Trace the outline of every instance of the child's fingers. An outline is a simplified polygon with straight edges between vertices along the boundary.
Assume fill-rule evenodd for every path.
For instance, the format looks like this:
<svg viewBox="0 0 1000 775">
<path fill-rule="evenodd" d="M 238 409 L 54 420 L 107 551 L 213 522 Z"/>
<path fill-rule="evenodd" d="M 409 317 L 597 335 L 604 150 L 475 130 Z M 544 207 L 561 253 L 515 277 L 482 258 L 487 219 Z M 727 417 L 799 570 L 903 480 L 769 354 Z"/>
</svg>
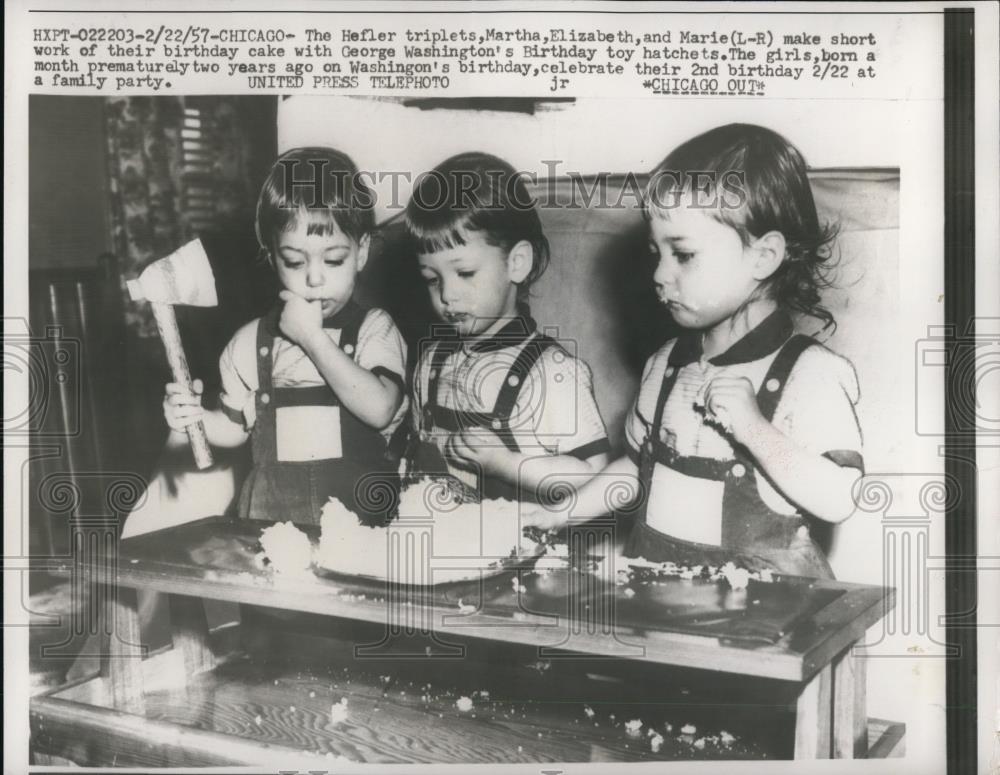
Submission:
<svg viewBox="0 0 1000 775">
<path fill-rule="evenodd" d="M 450 434 L 445 446 L 445 454 L 453 459 L 463 462 L 468 462 L 471 458 L 471 450 L 465 442 L 462 436 L 461 432 Z"/>
<path fill-rule="evenodd" d="M 716 377 L 706 384 L 703 390 L 703 394 L 707 401 L 707 395 L 728 391 L 743 383 L 743 378 L 723 377 Z"/>
<path fill-rule="evenodd" d="M 730 400 L 753 395 L 753 384 L 744 378 L 737 378 L 721 377 L 713 380 L 706 386 L 703 399 L 706 406 L 713 401 L 722 400 Z"/>
<path fill-rule="evenodd" d="M 190 393 L 175 393 L 165 396 L 164 404 L 172 407 L 189 406 L 201 406 L 201 396 Z"/>
<path fill-rule="evenodd" d="M 286 303 L 286 304 L 295 300 L 307 302 L 309 300 L 287 289 L 285 289 L 279 292 L 279 299 Z"/>
<path fill-rule="evenodd" d="M 187 415 L 183 417 L 175 417 L 168 419 L 168 425 L 173 430 L 181 431 L 190 426 L 195 424 L 203 419 L 203 413 L 199 411 L 195 414 Z"/>
<path fill-rule="evenodd" d="M 723 376 L 714 378 L 704 387 L 705 394 L 714 392 L 718 393 L 723 392 L 727 393 L 734 392 L 742 394 L 747 393 L 753 394 L 755 392 L 752 383 L 746 377 L 727 377 Z"/>
<path fill-rule="evenodd" d="M 183 430 L 188 426 L 202 420 L 204 416 L 204 408 L 198 403 L 189 403 L 173 404 L 169 402 L 164 402 L 164 417 L 169 427 L 173 430 L 179 431 Z"/>
<path fill-rule="evenodd" d="M 202 395 L 204 387 L 202 380 L 196 378 L 192 383 L 190 388 L 182 383 L 167 383 L 165 387 L 165 392 L 167 396 L 176 395 Z"/>
<path fill-rule="evenodd" d="M 180 421 L 201 419 L 204 414 L 204 409 L 200 406 L 182 406 L 180 407 L 175 407 L 172 413 L 173 418 Z"/>
<path fill-rule="evenodd" d="M 448 438 L 445 444 L 444 452 L 446 456 L 457 459 L 460 458 L 456 445 L 457 442 L 458 434 L 451 434 Z"/>
</svg>

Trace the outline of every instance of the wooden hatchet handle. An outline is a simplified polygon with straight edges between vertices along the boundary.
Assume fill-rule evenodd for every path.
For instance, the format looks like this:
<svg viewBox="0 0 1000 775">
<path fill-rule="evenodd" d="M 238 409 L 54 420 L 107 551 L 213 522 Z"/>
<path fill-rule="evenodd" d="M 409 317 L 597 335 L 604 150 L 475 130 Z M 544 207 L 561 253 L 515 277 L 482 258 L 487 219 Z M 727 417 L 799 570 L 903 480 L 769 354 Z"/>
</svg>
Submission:
<svg viewBox="0 0 1000 775">
<path fill-rule="evenodd" d="M 173 376 L 174 381 L 192 390 L 191 376 L 182 344 L 173 306 L 165 303 L 157 302 L 150 302 L 160 335 Z M 214 462 L 203 423 L 200 421 L 188 426 L 186 430 L 197 467 L 202 470 L 211 467 Z"/>
</svg>

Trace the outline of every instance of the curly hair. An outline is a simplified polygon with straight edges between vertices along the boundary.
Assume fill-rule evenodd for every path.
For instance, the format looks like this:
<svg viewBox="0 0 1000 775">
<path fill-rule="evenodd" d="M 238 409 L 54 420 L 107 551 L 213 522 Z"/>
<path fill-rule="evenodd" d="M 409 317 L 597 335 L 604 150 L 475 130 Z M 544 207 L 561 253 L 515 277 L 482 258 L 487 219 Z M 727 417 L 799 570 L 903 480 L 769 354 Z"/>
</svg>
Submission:
<svg viewBox="0 0 1000 775">
<path fill-rule="evenodd" d="M 758 125 L 734 123 L 712 129 L 683 143 L 668 155 L 654 171 L 646 190 L 644 212 L 646 218 L 665 216 L 679 193 L 715 194 L 720 205 L 705 208 L 706 214 L 735 229 L 745 245 L 773 230 L 781 233 L 785 241 L 785 256 L 780 266 L 766 282 L 764 289 L 778 304 L 821 320 L 824 329 L 836 325 L 832 314 L 822 303 L 820 290 L 832 286 L 831 274 L 834 264 L 831 247 L 838 233 L 837 225 L 820 223 L 807 173 L 807 165 L 798 149 L 778 133 Z"/>
</svg>

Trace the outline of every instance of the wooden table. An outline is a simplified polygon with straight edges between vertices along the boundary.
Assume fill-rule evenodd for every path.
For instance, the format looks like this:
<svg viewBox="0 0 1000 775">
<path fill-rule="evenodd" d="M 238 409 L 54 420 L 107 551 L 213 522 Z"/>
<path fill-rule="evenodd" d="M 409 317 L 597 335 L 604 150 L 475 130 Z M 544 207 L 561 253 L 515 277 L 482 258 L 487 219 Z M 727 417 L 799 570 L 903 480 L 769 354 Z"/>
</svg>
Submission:
<svg viewBox="0 0 1000 775">
<path fill-rule="evenodd" d="M 116 573 L 89 566 L 86 573 L 106 573 L 105 648 L 101 676 L 32 700 L 33 737 L 54 741 L 55 730 L 101 730 L 111 746 L 133 746 L 156 737 L 156 751 L 172 747 L 186 754 L 170 758 L 170 766 L 215 763 L 242 763 L 316 769 L 317 758 L 291 746 L 228 737 L 222 749 L 217 735 L 196 727 L 154 723 L 144 716 L 150 687 L 164 679 L 191 684 L 220 668 L 223 649 L 206 624 L 203 599 L 304 613 L 370 624 L 376 636 L 353 644 L 353 658 L 385 666 L 398 659 L 429 660 L 436 668 L 452 672 L 472 641 L 535 648 L 540 659 L 675 666 L 742 681 L 764 679 L 791 687 L 795 706 L 794 758 L 863 758 L 868 752 L 864 659 L 852 657 L 851 648 L 894 604 L 893 589 L 780 576 L 772 583 L 752 582 L 747 590 L 735 593 L 725 582 L 648 578 L 617 585 L 615 569 L 606 560 L 597 572 L 557 570 L 542 574 L 514 566 L 476 580 L 429 587 L 328 575 L 288 579 L 258 567 L 254 560 L 261 523 L 212 518 L 122 541 Z M 174 648 L 143 659 L 135 593 L 140 588 L 169 594 Z M 399 571 L 397 583 L 433 573 L 434 567 L 461 565 L 461 559 L 433 558 L 416 572 L 412 556 L 408 571 Z M 460 761 L 476 752 L 414 754 L 413 761 Z M 418 720 L 429 713 L 427 702 L 422 709 L 404 708 Z M 566 730 L 566 741 L 581 739 L 575 730 Z M 539 752 L 537 760 L 551 760 L 557 753 Z M 628 757 L 613 746 L 608 758 Z M 380 760 L 376 754 L 361 752 L 362 760 Z M 565 746 L 551 751 L 577 751 Z"/>
</svg>

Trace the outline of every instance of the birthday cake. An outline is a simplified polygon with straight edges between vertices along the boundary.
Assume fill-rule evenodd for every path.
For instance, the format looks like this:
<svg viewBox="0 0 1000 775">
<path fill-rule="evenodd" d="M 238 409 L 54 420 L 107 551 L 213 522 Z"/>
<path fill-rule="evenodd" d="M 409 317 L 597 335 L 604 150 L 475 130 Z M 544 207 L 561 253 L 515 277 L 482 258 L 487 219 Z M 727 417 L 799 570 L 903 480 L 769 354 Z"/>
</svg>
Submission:
<svg viewBox="0 0 1000 775">
<path fill-rule="evenodd" d="M 261 531 L 262 562 L 266 562 L 277 574 L 296 575 L 309 572 L 312 566 L 339 574 L 392 580 L 407 584 L 426 585 L 477 578 L 483 573 L 499 572 L 511 560 L 521 556 L 536 554 L 542 548 L 532 539 L 523 535 L 520 526 L 520 505 L 515 501 L 495 499 L 474 503 L 464 501 L 438 480 L 426 479 L 412 484 L 401 493 L 398 518 L 387 525 L 371 527 L 361 522 L 356 514 L 335 498 L 329 499 L 320 516 L 320 536 L 318 545 L 313 545 L 306 534 L 290 522 L 279 523 Z"/>
<path fill-rule="evenodd" d="M 343 574 L 392 579 L 401 583 L 423 585 L 477 578 L 484 572 L 498 572 L 512 558 L 536 552 L 536 542 L 521 535 L 519 515 L 520 507 L 516 501 L 493 499 L 475 503 L 463 502 L 439 481 L 427 479 L 412 484 L 401 493 L 398 518 L 387 526 L 370 527 L 359 522 L 358 517 L 336 499 L 330 499 L 321 512 L 321 536 L 312 558 L 317 567 Z"/>
</svg>

